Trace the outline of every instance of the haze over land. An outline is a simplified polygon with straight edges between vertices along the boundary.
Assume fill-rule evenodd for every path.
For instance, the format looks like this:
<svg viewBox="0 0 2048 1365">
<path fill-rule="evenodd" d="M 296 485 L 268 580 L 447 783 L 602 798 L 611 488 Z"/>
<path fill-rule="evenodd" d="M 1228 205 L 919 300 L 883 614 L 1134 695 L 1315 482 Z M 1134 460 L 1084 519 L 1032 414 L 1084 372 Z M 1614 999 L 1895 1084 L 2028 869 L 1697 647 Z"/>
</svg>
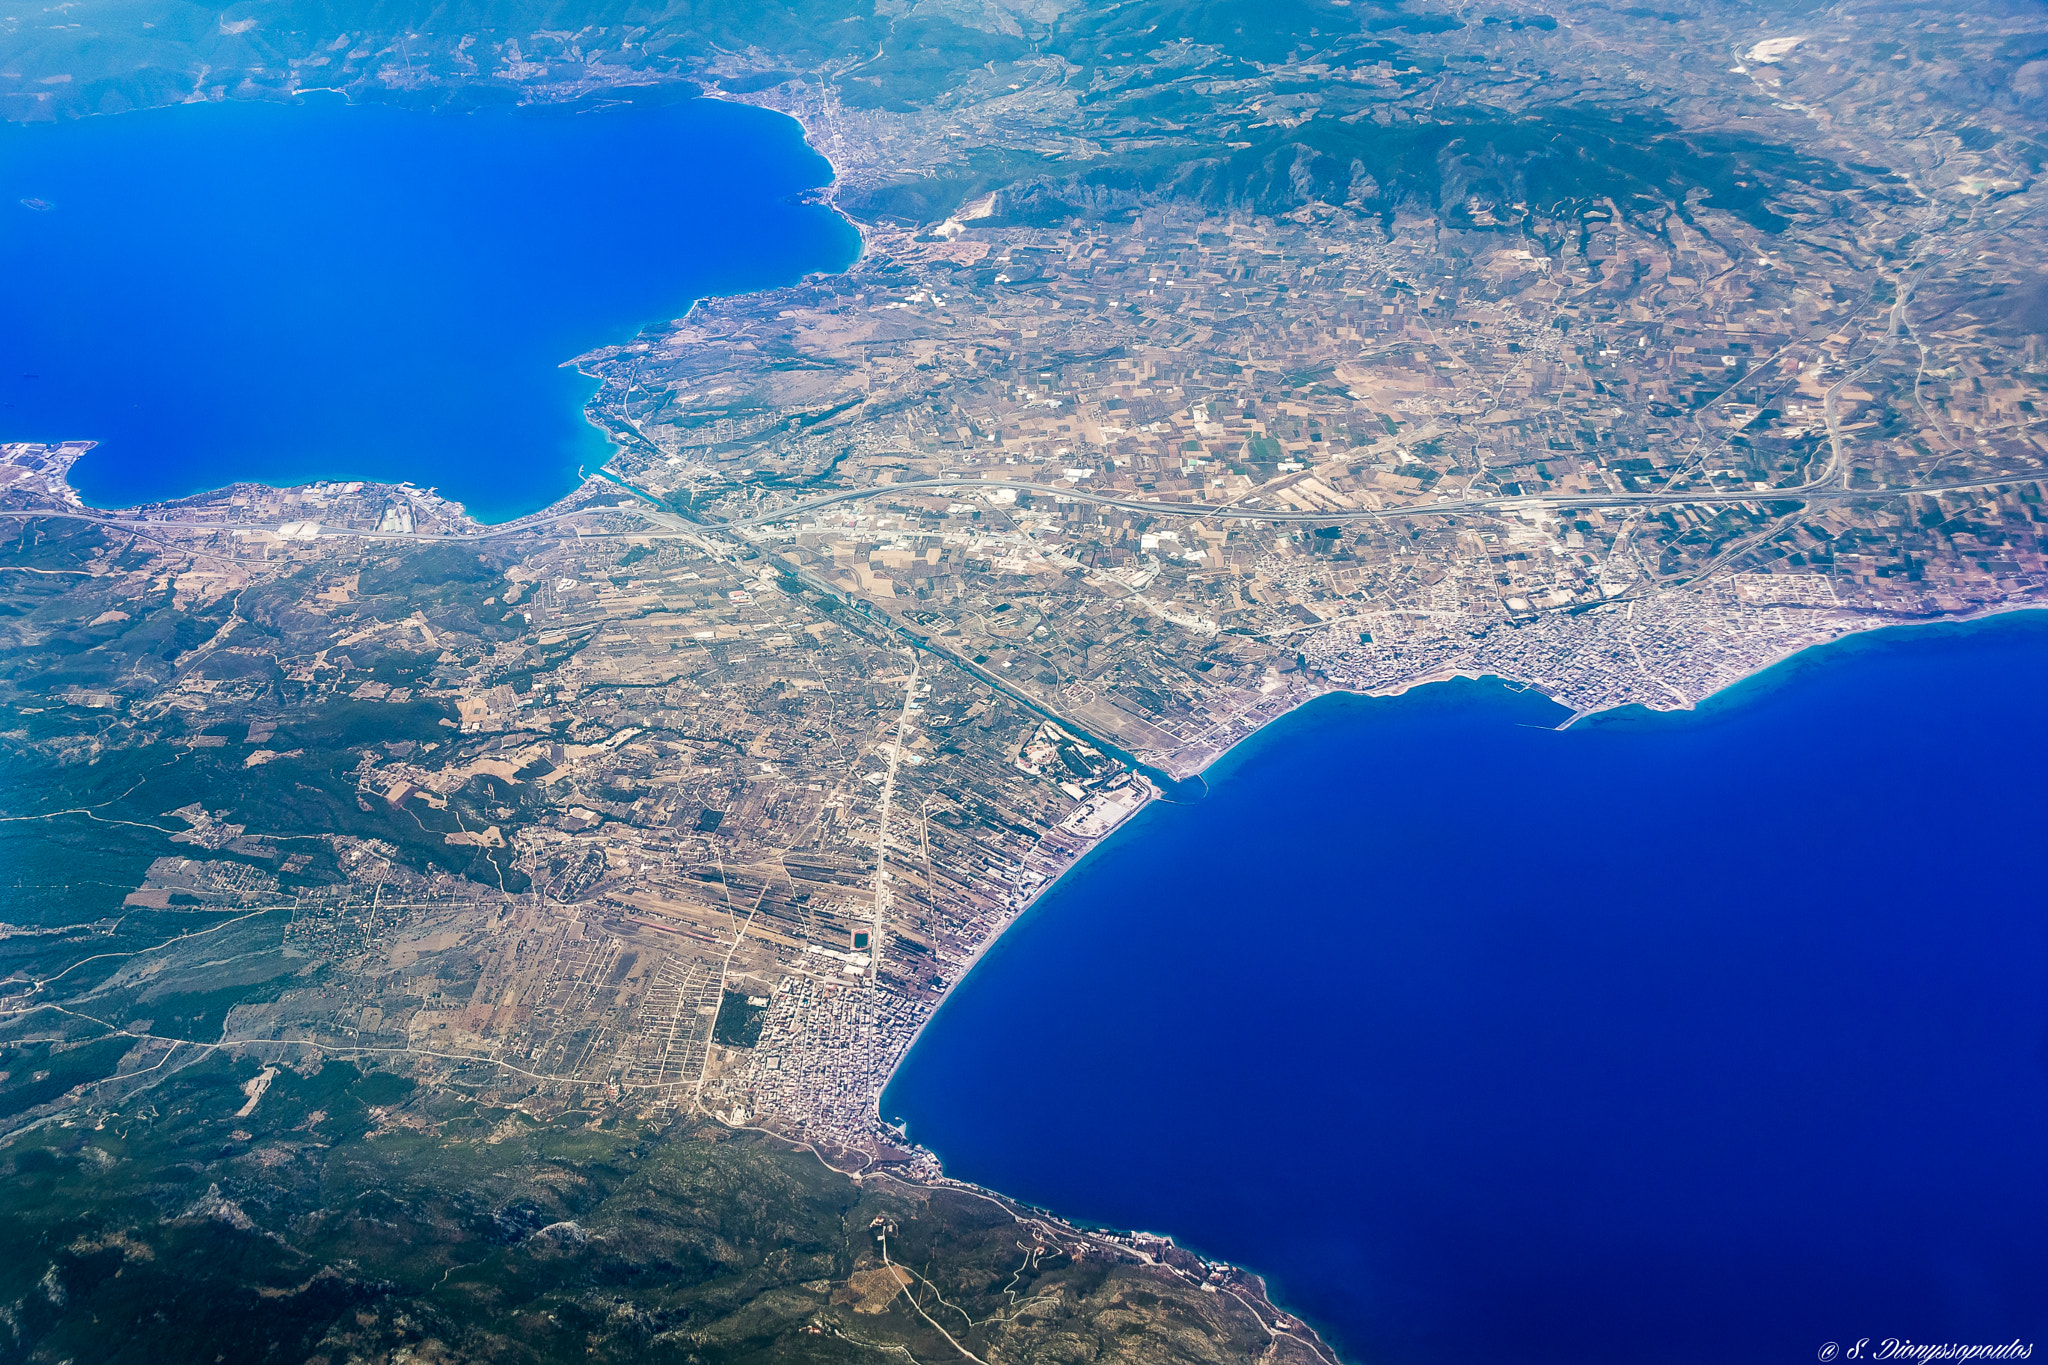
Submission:
<svg viewBox="0 0 2048 1365">
<path fill-rule="evenodd" d="M 181 1358 L 728 1359 L 782 1357 L 1328 1358 L 1245 1274 L 1151 1241 L 1094 1235 L 952 1188 L 875 1113 L 882 1085 L 936 1005 L 1034 895 L 1147 798 L 1309 697 L 1487 672 L 1539 689 L 1571 710 L 1689 706 L 1785 654 L 1858 630 L 2036 604 L 2042 587 L 2048 289 L 2040 214 L 2048 35 L 2039 7 L 1602 7 L 921 3 L 673 6 L 193 6 L 142 0 L 0 15 L 0 116 L 34 122 L 322 88 L 423 112 L 710 93 L 791 113 L 838 173 L 829 197 L 866 239 L 849 271 L 705 305 L 577 358 L 600 383 L 587 415 L 617 446 L 609 472 L 543 513 L 486 530 L 422 487 L 343 479 L 283 490 L 254 484 L 117 513 L 83 507 L 68 479 L 89 443 L 6 446 L 0 479 L 7 926 L 0 1085 L 14 1244 L 0 1275 L 18 1353 L 107 1359 L 113 1322 L 159 1321 L 152 1344 Z M 630 272 L 635 242 L 590 268 Z"/>
</svg>

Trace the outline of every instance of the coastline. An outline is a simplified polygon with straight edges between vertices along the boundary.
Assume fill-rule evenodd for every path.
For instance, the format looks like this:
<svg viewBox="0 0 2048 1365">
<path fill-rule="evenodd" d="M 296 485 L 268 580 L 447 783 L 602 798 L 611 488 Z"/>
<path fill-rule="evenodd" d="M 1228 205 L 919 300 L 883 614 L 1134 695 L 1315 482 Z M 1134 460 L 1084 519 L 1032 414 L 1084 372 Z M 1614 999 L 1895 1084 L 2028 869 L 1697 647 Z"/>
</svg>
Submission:
<svg viewBox="0 0 2048 1365">
<path fill-rule="evenodd" d="M 1686 715 L 1782 666 L 1829 647 L 1867 638 L 1887 631 L 1939 626 L 1962 627 L 1983 623 L 2001 616 L 2026 612 L 2048 612 L 2048 602 L 2006 602 L 1965 614 L 1912 621 L 1888 621 L 1858 626 L 1775 655 L 1768 662 L 1687 705 L 1650 706 L 1628 703 L 1571 714 L 1555 728 L 1562 731 L 1591 718 L 1636 708 L 1652 715 Z M 1206 776 L 1211 769 L 1260 736 L 1276 722 L 1316 702 L 1332 696 L 1350 696 L 1371 700 L 1392 700 L 1425 687 L 1458 680 L 1479 681 L 1492 680 L 1549 695 L 1537 686 L 1494 673 L 1451 670 L 1415 678 L 1389 688 L 1371 690 L 1328 685 L 1298 698 L 1186 771 L 1189 777 Z M 1133 819 L 1165 797 L 1155 782 L 1135 771 L 1133 776 L 1149 790 L 1146 798 L 1098 836 L 1093 836 L 1070 863 L 1024 898 L 1002 927 L 971 951 L 954 989 L 964 982 L 996 943 L 1045 895 L 1082 865 L 1102 845 L 1126 829 Z M 939 1012 L 935 1011 L 918 1029 L 904 1053 L 905 1058 Z M 892 1082 L 903 1061 L 900 1057 L 887 1078 Z"/>
<path fill-rule="evenodd" d="M 1561 732 L 1583 720 L 1638 708 L 1650 716 L 1696 714 L 1707 705 L 1751 684 L 1771 672 L 1835 646 L 1868 640 L 1892 630 L 1932 626 L 1965 628 L 2022 612 L 2048 612 L 2048 602 L 2007 602 L 1967 614 L 1919 620 L 1855 624 L 1829 637 L 1777 654 L 1766 663 L 1685 706 L 1641 706 L 1631 703 L 1571 714 L 1555 728 Z M 1489 679 L 1508 685 L 1517 681 L 1494 674 L 1454 670 L 1408 680 L 1395 687 L 1372 690 L 1327 685 L 1291 703 L 1188 771 L 1190 776 L 1204 776 L 1215 766 L 1270 730 L 1273 723 L 1327 697 L 1350 696 L 1371 700 L 1391 700 L 1431 685 L 1459 680 L 1482 681 Z M 992 951 L 1039 901 L 1164 795 L 1142 774 L 1133 774 L 1149 791 L 1144 800 L 1095 838 L 1068 863 L 1025 898 L 999 928 L 969 954 L 962 971 L 946 994 L 948 1003 Z M 920 1023 L 890 1069 L 877 1096 L 875 1119 L 892 1132 L 903 1131 L 880 1113 L 880 1100 L 928 1030 L 944 1011 L 944 1002 Z M 942 1161 L 926 1147 L 905 1142 L 937 1172 L 933 1182 L 974 1190 L 1011 1205 L 1017 1202 L 999 1192 L 944 1174 Z M 1265 1302 L 1309 1329 L 1325 1348 L 1329 1344 L 1320 1331 L 1271 1296 L 1265 1274 L 1248 1265 L 1234 1268 L 1256 1280 Z M 1172 1232 L 1137 1234 L 1201 1257 L 1175 1240 Z M 1071 1228 L 1081 1228 L 1050 1209 L 1041 1212 Z"/>
<path fill-rule="evenodd" d="M 1831 613 L 1830 619 L 1840 627 L 1824 637 L 1779 653 L 1752 670 L 1684 706 L 1669 704 L 1642 707 L 1648 713 L 1695 711 L 1769 671 L 1816 653 L 1822 646 L 1871 637 L 1898 626 L 1967 626 L 2021 611 L 2048 610 L 2048 603 L 2014 601 L 1995 604 L 1969 613 L 1914 620 L 1875 620 L 1845 612 Z M 1043 880 L 1020 898 L 998 928 L 975 947 L 966 960 L 953 988 L 966 980 L 1002 938 L 1042 896 L 1161 795 L 1156 785 L 1136 774 L 1131 780 L 1144 783 L 1146 796 L 1108 828 L 1086 840 L 1070 836 L 1025 864 L 1046 874 Z M 1191 772 L 1204 775 L 1227 755 L 1238 753 L 1243 742 L 1265 733 L 1273 722 L 1324 696 L 1339 694 L 1391 699 L 1434 682 L 1501 676 L 1462 670 L 1450 670 L 1401 681 L 1397 686 L 1375 689 L 1345 687 L 1321 681 L 1311 684 L 1305 674 L 1288 674 L 1290 692 L 1254 709 L 1259 718 L 1236 734 L 1228 745 L 1204 756 Z M 510 524 L 488 528 L 465 517 L 466 529 L 458 534 L 436 537 L 414 534 L 338 531 L 323 534 L 359 534 L 380 539 L 457 541 L 517 533 L 538 526 Z M 883 1091 L 921 1038 L 936 1011 L 919 1026 L 883 1080 Z M 77 516 L 101 522 L 113 520 L 54 507 L 9 513 L 13 516 Z M 583 486 L 614 494 L 624 492 L 612 482 L 593 475 Z M 157 521 L 137 524 L 158 533 L 182 529 L 177 521 Z M 1594 716 L 1628 708 L 1624 706 L 1572 715 L 1559 729 Z M 945 1175 L 933 1157 L 934 1179 L 965 1188 L 972 1184 Z M 785 1141 L 801 1142 L 795 1135 L 764 1128 L 756 1130 Z M 1297 1314 L 1265 1297 L 1276 1313 Z M 990 1197 L 1005 1198 L 1000 1191 L 988 1190 Z M 573 507 L 557 515 L 576 515 Z M 565 499 L 556 508 L 567 506 L 574 499 Z"/>
<path fill-rule="evenodd" d="M 1039 1224 L 1106 1247 L 1148 1265 L 1164 1268 L 1190 1281 L 1200 1282 L 1190 1269 L 1174 1263 L 1173 1254 L 1192 1259 L 1211 1272 L 1204 1287 L 1212 1292 L 1232 1294 L 1253 1315 L 1270 1337 L 1294 1339 L 1330 1365 L 1341 1365 L 1341 1359 L 1318 1329 L 1297 1314 L 1281 1308 L 1271 1294 L 1265 1275 L 1234 1263 L 1206 1258 L 1180 1245 L 1170 1235 L 1135 1229 L 1126 1234 L 1082 1226 L 1049 1210 L 1025 1204 L 997 1191 L 950 1177 L 942 1177 L 917 1183 L 969 1193 L 999 1205 L 1020 1222 Z M 1242 1292 L 1248 1288 L 1275 1318 L 1271 1323 Z M 1230 1276 L 1242 1277 L 1242 1286 L 1231 1284 Z"/>
<path fill-rule="evenodd" d="M 630 322 L 611 340 L 599 340 L 551 363 L 555 371 L 569 370 L 591 387 L 575 403 L 581 428 L 602 440 L 572 479 L 544 502 L 494 520 L 460 500 L 442 495 L 436 483 L 418 487 L 401 478 L 359 475 L 338 466 L 332 471 L 274 477 L 263 474 L 192 486 L 174 496 L 129 502 L 90 500 L 67 478 L 62 495 L 77 509 L 118 520 L 125 515 L 136 519 L 218 499 L 244 487 L 283 494 L 300 493 L 319 485 L 353 483 L 381 489 L 426 491 L 456 511 L 451 538 L 499 533 L 521 523 L 569 514 L 593 479 L 612 469 L 629 447 L 619 432 L 597 418 L 604 377 L 587 366 L 644 348 L 648 337 L 678 328 L 704 304 L 750 298 L 852 271 L 869 253 L 869 230 L 835 205 L 840 170 L 814 141 L 808 124 L 771 104 L 734 98 L 680 77 L 665 76 L 631 83 L 624 89 L 647 91 L 655 108 L 701 101 L 752 108 L 787 119 L 797 128 L 799 145 L 826 168 L 821 182 L 798 187 L 786 200 L 818 205 L 853 233 L 854 251 L 840 266 L 802 270 L 761 285 L 689 294 L 681 311 Z M 307 98 L 332 94 L 350 109 L 404 109 L 403 102 L 358 99 L 347 90 L 333 87 L 304 87 L 292 89 L 289 104 L 303 106 L 327 101 Z M 73 452 L 70 463 L 107 440 L 102 434 L 4 441 L 0 445 L 39 446 Z M 81 116 L 101 121 L 123 114 L 161 113 L 184 104 L 261 105 L 275 101 L 213 97 L 110 112 L 95 110 Z M 585 113 L 577 106 L 603 91 L 578 90 L 513 106 Z M 415 110 L 424 116 L 464 116 L 505 107 L 457 98 L 449 107 Z M 630 97 L 607 102 L 628 107 L 636 102 Z"/>
<path fill-rule="evenodd" d="M 936 1154 L 914 1142 L 900 1141 L 924 1169 L 901 1175 L 885 1170 L 872 1174 L 906 1183 L 962 1190 L 995 1203 L 1021 1222 L 1034 1221 L 1168 1270 L 1211 1291 L 1232 1294 L 1272 1338 L 1285 1337 L 1300 1343 L 1328 1365 L 1348 1365 L 1317 1325 L 1273 1296 L 1267 1274 L 1253 1267 L 1206 1256 L 1181 1244 L 1172 1233 L 1133 1229 L 1128 1235 L 1082 1224 L 1052 1210 L 1024 1204 L 998 1190 L 946 1174 Z M 1043 897 L 1145 811 L 1166 798 L 1154 782 L 1134 770 L 1133 777 L 1149 794 L 1077 853 L 1065 867 L 1056 872 L 1019 903 L 999 927 L 967 954 L 962 970 L 947 992 L 947 1002 L 966 983 L 983 960 Z M 874 1120 L 880 1127 L 901 1137 L 902 1129 L 880 1114 L 881 1097 L 932 1024 L 944 1012 L 944 1002 L 919 1023 L 876 1092 Z M 824 1164 L 831 1165 L 812 1143 L 796 1135 L 750 1124 L 734 1125 L 718 1120 L 730 1129 L 758 1132 L 811 1150 Z M 1175 1254 L 1195 1261 L 1225 1282 L 1208 1283 L 1170 1259 Z M 1269 721 L 1241 738 L 1227 753 L 1266 731 Z M 1330 692 L 1300 702 L 1280 714 L 1286 715 Z M 870 1175 L 869 1167 L 849 1175 L 858 1183 Z M 1231 1276 L 1242 1277 L 1242 1286 L 1229 1284 Z M 1263 1303 L 1274 1320 L 1258 1309 Z M 1248 1301 L 1246 1289 L 1257 1297 Z"/>
<path fill-rule="evenodd" d="M 1889 631 L 1901 631 L 1933 627 L 1965 627 L 1982 624 L 2002 616 L 2028 612 L 2048 612 L 2048 601 L 2024 601 L 2008 600 L 1965 613 L 1916 619 L 1859 622 L 1830 638 L 1780 652 L 1764 664 L 1683 707 L 1646 706 L 1641 709 L 1650 714 L 1681 714 L 1697 712 L 1711 704 L 1724 704 L 1729 694 L 1754 682 L 1778 668 L 1792 664 L 1825 649 L 1866 640 Z M 1618 706 L 1575 713 L 1557 728 L 1566 729 L 1582 721 L 1627 710 L 1629 706 Z"/>
<path fill-rule="evenodd" d="M 1892 629 L 1970 625 L 2013 612 L 2048 611 L 2048 601 L 2007 600 L 1968 612 L 1901 620 L 1874 620 L 1851 616 L 1842 621 L 1843 628 L 1824 637 L 1777 652 L 1753 668 L 1683 705 L 1627 702 L 1578 711 L 1556 702 L 1570 713 L 1556 728 L 1563 730 L 1600 716 L 1637 708 L 1650 715 L 1683 714 L 1695 711 L 1766 673 L 1814 651 Z M 1456 680 L 1481 681 L 1489 678 L 1557 700 L 1551 692 L 1536 683 L 1499 672 L 1456 668 L 1429 672 L 1385 688 L 1360 688 L 1331 683 L 1315 688 L 1183 771 L 1186 777 L 1205 776 L 1212 767 L 1279 719 L 1328 695 L 1348 695 L 1371 699 L 1393 699 L 1423 687 Z M 1835 610 L 1847 617 L 1846 608 Z"/>
<path fill-rule="evenodd" d="M 870 227 L 838 208 L 837 199 L 846 182 L 839 166 L 819 140 L 819 131 L 804 112 L 744 94 L 736 94 L 715 86 L 700 86 L 696 97 L 770 111 L 790 119 L 801 129 L 803 143 L 827 165 L 831 173 L 826 183 L 816 189 L 814 201 L 830 209 L 855 228 L 859 241 L 859 249 L 854 258 L 841 271 L 817 273 L 846 274 L 869 255 Z"/>
<path fill-rule="evenodd" d="M 9 519 L 58 515 L 135 532 L 250 532 L 257 527 L 174 521 L 167 516 L 195 504 L 213 503 L 241 488 L 296 494 L 326 483 L 360 483 L 363 487 L 436 504 L 445 532 L 403 532 L 315 525 L 315 537 L 422 543 L 464 542 L 522 534 L 586 512 L 593 492 L 652 502 L 645 493 L 610 470 L 624 447 L 617 433 L 594 416 L 604 377 L 588 367 L 628 352 L 653 329 L 679 326 L 708 301 L 746 298 L 771 291 L 758 289 L 693 298 L 679 316 L 641 326 L 619 341 L 593 346 L 556 364 L 596 383 L 591 396 L 578 406 L 584 422 L 604 437 L 611 453 L 574 486 L 544 506 L 494 522 L 484 520 L 459 501 L 409 484 L 347 477 L 289 483 L 243 480 L 194 491 L 176 499 L 103 508 L 87 502 L 68 478 L 70 467 L 99 444 L 93 438 L 44 443 L 71 455 L 51 481 L 51 495 L 67 504 L 62 508 L 0 509 Z M 1000 1205 L 1021 1221 L 1036 1221 L 1107 1250 L 1201 1283 L 1202 1277 L 1172 1261 L 1191 1258 L 1224 1280 L 1203 1288 L 1235 1297 L 1269 1337 L 1295 1340 L 1328 1365 L 1341 1365 L 1340 1357 L 1313 1326 L 1273 1300 L 1264 1276 L 1250 1269 L 1200 1257 L 1164 1234 L 1134 1233 L 1128 1237 L 1072 1223 L 1049 1210 L 1030 1209 L 1000 1192 L 944 1175 L 933 1158 L 930 1176 L 883 1172 L 884 1177 L 962 1190 Z M 1051 859 L 1038 886 L 1014 904 L 1000 926 L 969 953 L 956 983 L 963 981 L 1046 891 L 1165 793 L 1132 754 L 1119 753 L 1146 794 L 1100 833 L 1080 839 L 1065 858 Z M 855 229 L 857 245 L 853 258 L 837 271 L 806 271 L 793 283 L 816 276 L 847 274 L 869 257 L 874 242 L 868 226 L 839 210 L 836 199 L 845 182 L 803 112 L 711 88 L 700 88 L 697 97 L 757 108 L 789 118 L 800 128 L 804 145 L 826 163 L 830 177 L 813 191 L 818 202 Z M 815 1144 L 800 1136 L 749 1123 L 734 1125 L 712 1113 L 724 1128 L 757 1133 L 807 1149 L 824 1165 L 839 1170 Z M 1315 696 L 1297 699 L 1232 742 L 1227 752 Z M 917 1028 L 895 1065 L 913 1048 L 936 1011 Z M 872 1173 L 866 1167 L 846 1174 L 857 1182 Z M 1174 780 L 1173 770 L 1164 767 L 1159 776 Z"/>
<path fill-rule="evenodd" d="M 1217 737 L 1225 742 L 1206 753 L 1184 771 L 1189 779 L 1203 775 L 1246 742 L 1265 733 L 1274 722 L 1326 696 L 1346 694 L 1369 698 L 1395 698 L 1432 683 L 1464 679 L 1496 678 L 1504 682 L 1518 681 L 1494 673 L 1449 669 L 1416 677 L 1385 688 L 1354 688 L 1327 682 L 1306 683 L 1302 674 L 1292 674 L 1287 693 L 1275 701 L 1279 708 L 1268 715 L 1260 705 L 1218 728 Z M 2048 609 L 2048 603 L 2006 602 L 1964 614 L 1903 621 L 1869 621 L 1838 611 L 1822 619 L 1844 622 L 1833 635 L 1783 650 L 1748 672 L 1685 704 L 1628 703 L 1573 713 L 1556 728 L 1567 729 L 1583 720 L 1639 705 L 1649 713 L 1693 711 L 1768 672 L 1823 647 L 1897 627 L 1924 625 L 1967 625 L 2011 612 Z M 1148 794 L 1107 828 L 1070 845 L 1064 839 L 1048 858 L 1042 842 L 1022 865 L 1047 874 L 1029 893 L 1020 893 L 1001 923 L 967 955 L 952 990 L 967 981 L 986 956 L 1042 897 L 1153 802 L 1165 796 L 1157 784 L 1138 772 L 1133 779 L 1144 784 Z M 625 481 L 598 471 L 549 505 L 496 524 L 482 521 L 461 504 L 443 500 L 454 512 L 452 534 L 438 535 L 318 528 L 319 535 L 357 535 L 367 539 L 410 541 L 458 541 L 524 533 L 579 513 L 578 501 L 594 487 L 617 492 Z M 802 114 L 758 99 L 706 88 L 699 96 L 771 110 L 797 122 L 807 145 L 831 167 L 830 158 L 815 139 L 816 130 Z M 820 201 L 854 227 L 860 244 L 855 256 L 841 272 L 809 272 L 804 276 L 847 273 L 869 256 L 871 242 L 869 228 L 839 211 L 835 199 L 844 182 L 835 166 Z M 589 376 L 582 363 L 602 361 L 626 351 L 650 329 L 645 326 L 624 342 L 595 348 L 561 363 Z M 884 1093 L 943 1005 L 920 1023 L 882 1081 Z M 594 401 L 581 405 L 585 421 L 606 436 L 613 453 L 599 468 L 607 472 L 622 448 L 611 430 L 593 419 Z M 1015 1204 L 999 1193 L 945 1176 L 941 1170 L 936 1181 L 975 1191 L 1008 1205 Z M 742 299 L 766 291 L 751 290 L 730 295 L 710 295 L 691 301 L 680 322 L 711 298 Z M 88 511 L 132 511 L 140 522 L 144 513 L 176 508 L 178 502 Z M 1262 1277 L 1246 1270 L 1258 1282 L 1261 1298 L 1275 1309 Z M 176 530 L 179 522 L 143 523 L 161 530 Z M 216 488 L 181 501 L 195 501 L 227 491 Z M 8 513 L 8 515 L 67 515 L 61 511 Z M 790 1142 L 798 1140 L 770 1129 L 755 1129 Z M 1140 751 L 1168 754 L 1161 766 L 1174 774 L 1169 751 Z M 307 485 L 254 485 L 286 491 Z M 70 497 L 76 507 L 86 506 L 73 490 Z M 120 524 L 111 517 L 90 517 L 108 524 Z M 1161 513 L 1174 514 L 1178 509 L 1167 503 Z M 1542 692 L 1534 683 L 1520 684 Z M 1169 1236 L 1158 1239 L 1174 1246 Z M 382 485 L 401 490 L 405 485 Z"/>
</svg>

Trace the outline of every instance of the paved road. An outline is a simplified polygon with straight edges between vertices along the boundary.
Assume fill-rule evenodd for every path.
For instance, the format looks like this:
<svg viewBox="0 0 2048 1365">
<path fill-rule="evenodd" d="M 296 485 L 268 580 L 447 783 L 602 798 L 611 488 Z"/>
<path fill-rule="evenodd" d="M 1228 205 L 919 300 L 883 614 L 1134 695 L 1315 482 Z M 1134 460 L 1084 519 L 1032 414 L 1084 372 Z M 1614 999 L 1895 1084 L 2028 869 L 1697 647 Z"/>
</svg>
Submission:
<svg viewBox="0 0 2048 1365">
<path fill-rule="evenodd" d="M 278 531 L 280 522 L 226 522 L 192 521 L 167 518 L 126 518 L 100 513 L 62 509 L 0 509 L 0 518 L 19 520 L 44 519 L 68 519 L 141 533 L 205 531 Z M 317 533 L 323 537 L 351 537 L 370 540 L 409 542 L 466 542 L 527 533 L 587 513 L 569 512 L 525 519 L 519 522 L 487 527 L 476 532 L 445 534 L 367 530 L 321 525 Z"/>
<path fill-rule="evenodd" d="M 1489 497 L 1371 509 L 1317 511 L 1194 502 L 1169 502 L 1094 493 L 1080 487 L 968 476 L 935 478 L 864 487 L 805 499 L 754 517 L 698 522 L 648 507 L 637 509 L 663 529 L 621 534 L 686 534 L 750 529 L 784 522 L 830 505 L 888 497 L 908 491 L 962 488 L 1006 488 L 1046 494 L 1147 515 L 1325 525 L 1534 507 L 1653 507 L 1691 505 L 1728 505 L 1780 501 L 1847 501 L 2003 487 L 2048 480 L 2048 472 L 2032 472 L 1975 480 L 1855 489 L 1809 484 L 1763 491 L 1601 492 Z M 0 519 L 65 518 L 139 533 L 195 531 L 276 531 L 277 522 L 219 522 L 126 518 L 84 510 L 0 510 Z M 320 526 L 319 536 L 414 542 L 470 542 L 530 533 L 587 513 L 571 512 L 534 517 L 464 533 L 391 532 Z"/>
<path fill-rule="evenodd" d="M 885 936 L 893 899 L 888 868 L 888 839 L 895 787 L 902 757 L 904 740 L 916 703 L 921 675 L 921 662 L 913 652 L 913 668 L 906 682 L 905 699 L 896 722 L 878 802 L 878 829 L 875 850 L 876 871 L 873 880 L 872 921 L 868 947 L 870 958 L 869 983 L 878 983 L 884 955 Z"/>
<path fill-rule="evenodd" d="M 1720 505 L 1780 501 L 1836 501 L 1989 488 L 2048 479 L 2048 473 L 2033 473 L 1973 481 L 1853 490 L 1811 484 L 1760 491 L 1734 492 L 1595 493 L 1507 496 L 1416 504 L 1390 508 L 1314 511 L 1224 504 L 1174 503 L 1092 493 L 1080 487 L 969 477 L 914 480 L 810 498 L 759 516 L 707 524 L 707 529 L 742 529 L 775 524 L 832 504 L 882 497 L 907 490 L 967 487 L 1010 488 L 1050 494 L 1088 503 L 1154 515 L 1173 515 L 1228 520 L 1331 524 L 1543 506 L 1572 507 L 1659 506 L 1698 504 Z"/>
</svg>

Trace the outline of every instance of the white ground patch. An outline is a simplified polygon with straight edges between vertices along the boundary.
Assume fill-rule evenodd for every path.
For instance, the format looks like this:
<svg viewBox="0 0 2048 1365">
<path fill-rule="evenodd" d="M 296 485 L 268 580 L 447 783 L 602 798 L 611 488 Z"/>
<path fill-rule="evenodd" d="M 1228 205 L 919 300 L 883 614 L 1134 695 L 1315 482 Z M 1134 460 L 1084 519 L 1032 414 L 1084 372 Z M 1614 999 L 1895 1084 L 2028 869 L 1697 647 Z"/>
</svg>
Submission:
<svg viewBox="0 0 2048 1365">
<path fill-rule="evenodd" d="M 246 1098 L 245 1104 L 236 1112 L 235 1117 L 240 1118 L 248 1116 L 256 1109 L 277 1073 L 276 1066 L 266 1066 L 260 1073 L 244 1083 L 241 1089 Z"/>
</svg>

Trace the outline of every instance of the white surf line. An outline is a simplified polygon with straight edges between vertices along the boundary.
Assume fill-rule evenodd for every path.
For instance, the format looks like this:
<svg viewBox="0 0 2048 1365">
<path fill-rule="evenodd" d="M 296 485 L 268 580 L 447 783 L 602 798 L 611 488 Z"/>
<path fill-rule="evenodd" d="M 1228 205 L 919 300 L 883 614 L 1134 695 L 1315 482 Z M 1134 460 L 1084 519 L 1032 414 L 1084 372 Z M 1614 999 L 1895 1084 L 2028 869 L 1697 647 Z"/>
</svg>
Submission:
<svg viewBox="0 0 2048 1365">
<path fill-rule="evenodd" d="M 868 973 L 870 984 L 878 983 L 882 958 L 883 930 L 892 895 L 888 887 L 887 850 L 888 831 L 893 802 L 893 791 L 901 759 L 904 737 L 915 701 L 921 673 L 921 662 L 913 652 L 913 666 L 906 682 L 905 700 L 897 720 L 879 803 L 879 824 L 876 841 L 877 865 L 874 880 L 873 913 L 868 948 L 870 959 Z"/>
</svg>

